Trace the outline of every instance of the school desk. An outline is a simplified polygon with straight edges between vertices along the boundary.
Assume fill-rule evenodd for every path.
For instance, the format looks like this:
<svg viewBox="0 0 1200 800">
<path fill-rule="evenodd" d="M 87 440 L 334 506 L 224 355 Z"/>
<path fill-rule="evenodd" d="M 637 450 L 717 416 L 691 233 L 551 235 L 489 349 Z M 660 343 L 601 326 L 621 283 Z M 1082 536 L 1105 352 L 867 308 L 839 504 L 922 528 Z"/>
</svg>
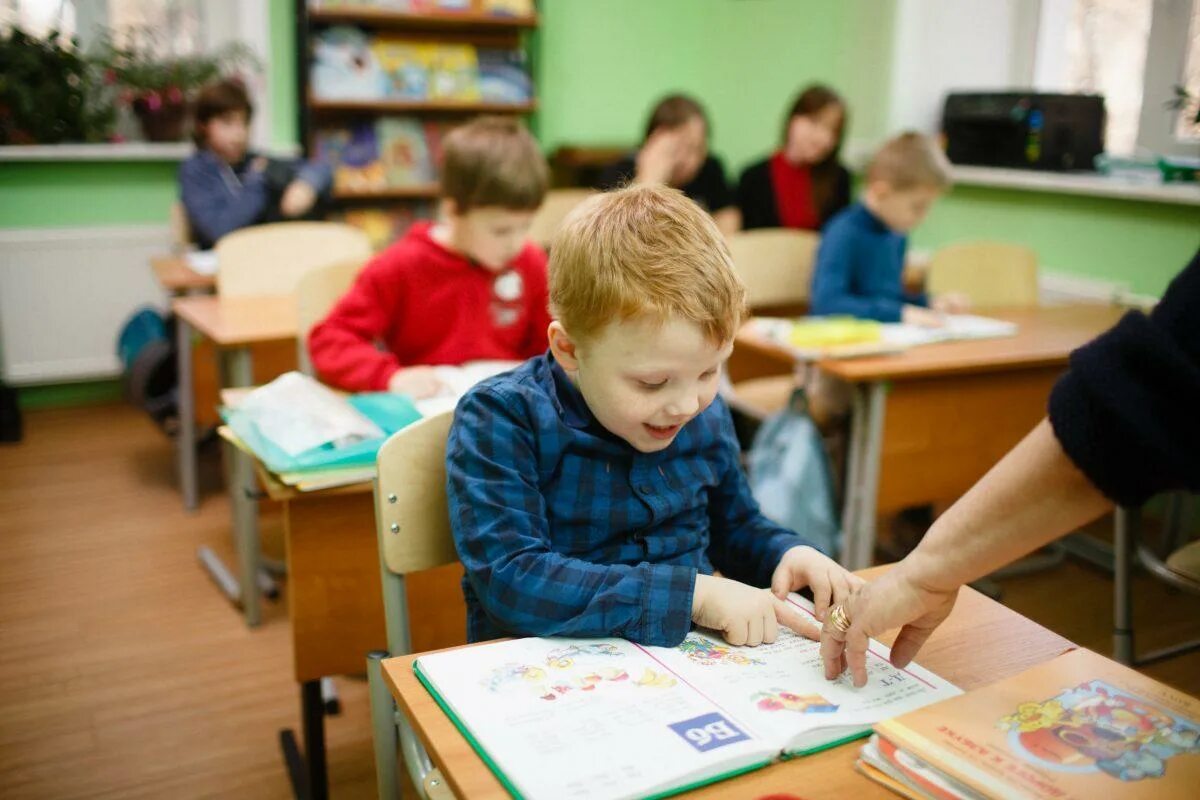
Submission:
<svg viewBox="0 0 1200 800">
<path fill-rule="evenodd" d="M 1007 677 L 1075 648 L 1071 642 L 967 587 L 962 589 L 952 615 L 937 629 L 918 655 L 917 662 L 967 691 Z M 431 758 L 457 797 L 478 800 L 509 798 L 508 793 L 414 675 L 412 667 L 416 654 L 387 659 L 383 663 L 384 676 L 401 711 L 406 715 Z M 692 798 L 760 797 L 772 793 L 793 794 L 800 797 L 895 798 L 892 794 L 853 770 L 861 740 L 818 753 L 786 761 L 680 795 Z M 886 565 L 861 573 L 869 579 L 887 569 Z M 882 638 L 890 645 L 894 634 Z"/>
<path fill-rule="evenodd" d="M 1103 305 L 1069 305 L 1019 309 L 987 309 L 986 315 L 1018 323 L 1019 331 L 1014 337 L 926 345 L 893 355 L 817 362 L 817 367 L 851 384 L 853 400 L 843 513 L 844 542 L 840 560 L 847 568 L 858 569 L 871 565 L 876 539 L 876 515 L 930 503 L 953 501 L 966 492 L 1045 415 L 1050 390 L 1067 365 L 1069 353 L 1116 323 L 1124 309 Z M 793 353 L 746 327 L 736 336 L 735 347 L 742 362 L 763 375 L 797 367 Z"/>
<path fill-rule="evenodd" d="M 192 293 L 211 292 L 215 290 L 216 282 L 216 275 L 197 272 L 190 267 L 184 255 L 174 255 L 154 256 L 150 260 L 153 273 L 160 284 L 170 295 L 175 296 Z"/>
<path fill-rule="evenodd" d="M 287 595 L 292 636 L 294 678 L 301 686 L 302 752 L 292 731 L 283 731 L 280 738 L 294 790 L 299 797 L 324 798 L 328 795 L 321 677 L 363 674 L 367 653 L 387 648 L 372 483 L 368 482 L 304 493 L 280 483 L 256 461 L 257 476 L 267 496 L 282 503 L 287 569 Z M 465 643 L 466 613 L 460 585 L 462 566 L 456 564 L 408 576 L 407 589 L 412 616 L 413 645 L 425 651 Z"/>
</svg>

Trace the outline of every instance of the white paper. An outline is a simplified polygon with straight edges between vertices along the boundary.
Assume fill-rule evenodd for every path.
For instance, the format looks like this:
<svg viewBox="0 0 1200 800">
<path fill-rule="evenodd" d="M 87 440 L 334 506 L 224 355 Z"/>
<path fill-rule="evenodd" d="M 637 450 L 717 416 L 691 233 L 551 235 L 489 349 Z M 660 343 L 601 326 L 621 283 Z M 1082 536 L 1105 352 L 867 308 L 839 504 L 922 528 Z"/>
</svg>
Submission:
<svg viewBox="0 0 1200 800">
<path fill-rule="evenodd" d="M 218 265 L 217 256 L 214 250 L 206 250 L 204 251 L 190 251 L 185 254 L 185 259 L 189 268 L 199 274 L 209 276 L 216 274 Z"/>
<path fill-rule="evenodd" d="M 521 362 L 496 360 L 481 360 L 466 363 L 459 366 L 439 366 L 434 368 L 436 376 L 446 387 L 445 391 L 435 396 L 417 401 L 413 404 L 424 418 L 455 409 L 459 399 L 471 388 L 480 381 L 519 366 Z"/>
<path fill-rule="evenodd" d="M 238 412 L 248 414 L 260 433 L 291 457 L 330 444 L 339 447 L 369 439 L 382 438 L 385 432 L 367 417 L 352 407 L 345 398 L 311 378 L 293 370 L 248 393 L 238 407 Z"/>
</svg>

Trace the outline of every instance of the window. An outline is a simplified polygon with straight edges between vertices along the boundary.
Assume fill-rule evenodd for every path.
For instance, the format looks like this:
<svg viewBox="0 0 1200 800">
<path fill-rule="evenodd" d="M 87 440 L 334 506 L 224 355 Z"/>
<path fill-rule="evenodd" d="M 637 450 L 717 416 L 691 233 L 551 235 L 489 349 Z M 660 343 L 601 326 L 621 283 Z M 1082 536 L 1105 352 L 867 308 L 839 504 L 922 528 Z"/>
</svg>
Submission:
<svg viewBox="0 0 1200 800">
<path fill-rule="evenodd" d="M 1200 141 L 1200 123 L 1195 122 L 1200 104 L 1200 2 L 1195 2 L 1193 6 L 1184 68 L 1181 83 L 1190 93 L 1192 100 L 1181 109 L 1176 125 L 1175 134 L 1178 139 L 1185 141 Z"/>
</svg>

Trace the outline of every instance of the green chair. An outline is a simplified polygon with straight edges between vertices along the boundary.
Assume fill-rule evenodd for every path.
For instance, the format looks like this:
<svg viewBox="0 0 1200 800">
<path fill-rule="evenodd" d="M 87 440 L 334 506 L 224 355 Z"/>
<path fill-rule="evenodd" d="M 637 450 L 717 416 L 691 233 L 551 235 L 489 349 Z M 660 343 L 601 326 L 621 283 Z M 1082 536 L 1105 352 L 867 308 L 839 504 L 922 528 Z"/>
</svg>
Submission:
<svg viewBox="0 0 1200 800">
<path fill-rule="evenodd" d="M 383 678 L 381 659 L 411 653 L 410 616 L 405 576 L 456 562 L 458 558 L 451 535 L 446 496 L 445 449 L 453 412 L 445 412 L 417 422 L 397 432 L 385 442 L 378 453 L 375 486 L 376 520 L 380 558 L 388 651 L 370 653 L 367 662 L 378 793 L 380 798 L 396 798 L 401 796 L 397 755 L 401 755 L 420 797 L 434 799 L 453 796 L 402 713 L 397 708 Z"/>
</svg>

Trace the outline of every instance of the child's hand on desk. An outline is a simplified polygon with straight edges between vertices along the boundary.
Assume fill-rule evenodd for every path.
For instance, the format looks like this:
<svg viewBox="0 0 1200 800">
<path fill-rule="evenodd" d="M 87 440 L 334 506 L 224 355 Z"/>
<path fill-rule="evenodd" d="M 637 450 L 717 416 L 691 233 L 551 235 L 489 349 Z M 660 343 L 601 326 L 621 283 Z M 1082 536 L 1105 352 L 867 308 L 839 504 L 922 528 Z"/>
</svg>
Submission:
<svg viewBox="0 0 1200 800">
<path fill-rule="evenodd" d="M 809 546 L 797 546 L 786 551 L 775 570 L 771 584 L 771 591 L 779 600 L 784 600 L 789 592 L 796 591 L 806 586 L 812 590 L 815 616 L 823 622 L 830 608 L 845 601 L 853 591 L 864 584 L 863 580 L 848 571 L 831 559 Z"/>
<path fill-rule="evenodd" d="M 427 366 L 416 366 L 397 370 L 391 377 L 388 384 L 388 392 L 407 395 L 415 400 L 426 399 L 449 391 L 449 387 L 439 379 L 434 368 Z"/>
<path fill-rule="evenodd" d="M 755 588 L 730 579 L 701 574 L 697 576 L 693 598 L 692 621 L 699 626 L 719 631 L 730 644 L 754 646 L 775 641 L 780 623 L 799 634 L 815 640 L 819 638 L 819 630 L 793 609 L 766 590 Z"/>
<path fill-rule="evenodd" d="M 921 327 L 934 328 L 942 327 L 944 323 L 943 316 L 938 311 L 914 305 L 904 305 L 902 311 L 902 323 Z"/>
<path fill-rule="evenodd" d="M 937 312 L 954 314 L 967 312 L 970 309 L 971 303 L 969 296 L 961 292 L 948 292 L 932 298 L 931 307 Z"/>
<path fill-rule="evenodd" d="M 285 189 L 280 202 L 280 211 L 286 217 L 298 217 L 308 212 L 313 206 L 317 198 L 316 190 L 304 180 L 292 180 Z"/>
</svg>

